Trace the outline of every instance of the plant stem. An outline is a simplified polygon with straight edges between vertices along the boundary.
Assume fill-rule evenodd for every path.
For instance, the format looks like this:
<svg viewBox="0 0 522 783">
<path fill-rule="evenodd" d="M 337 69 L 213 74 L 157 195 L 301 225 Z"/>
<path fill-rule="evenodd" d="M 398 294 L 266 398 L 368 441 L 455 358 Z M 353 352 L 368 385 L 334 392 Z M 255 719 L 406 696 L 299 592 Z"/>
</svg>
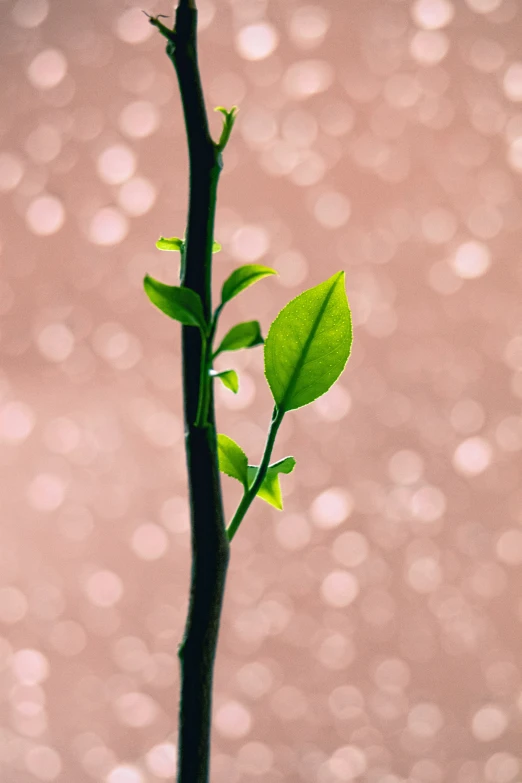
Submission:
<svg viewBox="0 0 522 783">
<path fill-rule="evenodd" d="M 208 414 L 200 427 L 195 425 L 201 382 L 201 364 L 205 347 L 199 330 L 183 326 L 182 332 L 183 382 L 185 437 L 191 519 L 192 565 L 188 614 L 183 639 L 178 651 L 181 675 L 178 744 L 177 783 L 208 783 L 213 671 L 230 549 L 225 526 L 218 461 L 214 403 L 210 379 L 204 379 L 209 385 Z M 188 221 L 184 248 L 182 285 L 189 287 L 201 296 L 206 319 L 211 320 L 211 266 L 217 186 L 222 164 L 221 152 L 211 139 L 198 66 L 196 41 L 197 13 L 194 0 L 179 0 L 173 34 L 168 36 L 167 52 L 176 70 L 182 101 L 188 146 L 190 170 Z"/>
<path fill-rule="evenodd" d="M 256 496 L 259 489 L 266 475 L 277 432 L 284 416 L 284 410 L 279 412 L 276 405 L 273 410 L 272 418 L 262 459 L 255 476 L 253 483 L 245 493 L 226 531 L 228 540 L 231 541 L 236 532 L 248 509 Z"/>
<path fill-rule="evenodd" d="M 203 338 L 202 343 L 200 366 L 199 394 L 195 425 L 197 427 L 205 426 L 207 418 L 209 400 L 210 386 L 211 381 L 209 378 L 209 353 L 208 340 Z"/>
</svg>

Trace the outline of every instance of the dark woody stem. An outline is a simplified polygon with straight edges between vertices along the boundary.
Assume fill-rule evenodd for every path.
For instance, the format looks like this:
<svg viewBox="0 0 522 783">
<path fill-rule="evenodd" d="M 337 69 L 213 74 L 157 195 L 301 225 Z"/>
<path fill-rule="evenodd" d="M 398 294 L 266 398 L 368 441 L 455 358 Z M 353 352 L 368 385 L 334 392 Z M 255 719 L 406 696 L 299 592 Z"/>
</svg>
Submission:
<svg viewBox="0 0 522 783">
<path fill-rule="evenodd" d="M 226 533 L 218 465 L 215 415 L 211 379 L 201 374 L 203 343 L 199 329 L 189 326 L 182 326 L 183 386 L 186 452 L 191 519 L 192 566 L 188 614 L 183 639 L 178 651 L 181 675 L 178 745 L 177 783 L 209 783 L 209 767 L 213 669 L 230 551 Z M 222 165 L 221 151 L 210 135 L 199 70 L 196 44 L 197 12 L 194 0 L 178 0 L 174 30 L 169 30 L 155 16 L 149 20 L 168 40 L 167 53 L 176 71 L 182 101 L 188 147 L 190 172 L 188 222 L 185 239 L 183 285 L 195 291 L 201 298 L 207 322 L 212 319 L 211 286 L 211 267 L 217 187 Z M 206 384 L 205 395 L 207 415 L 195 426 L 201 382 Z"/>
</svg>

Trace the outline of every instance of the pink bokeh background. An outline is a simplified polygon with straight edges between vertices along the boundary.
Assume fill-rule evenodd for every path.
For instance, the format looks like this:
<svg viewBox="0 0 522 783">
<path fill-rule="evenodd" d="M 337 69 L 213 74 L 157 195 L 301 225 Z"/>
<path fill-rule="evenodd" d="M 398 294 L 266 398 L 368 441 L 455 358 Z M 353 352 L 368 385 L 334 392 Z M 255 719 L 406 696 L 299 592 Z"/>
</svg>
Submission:
<svg viewBox="0 0 522 783">
<path fill-rule="evenodd" d="M 212 783 L 344 783 L 518 783 L 522 778 L 521 577 L 522 555 L 522 323 L 520 250 L 522 237 L 522 5 L 514 0 L 200 0 L 200 64 L 214 135 L 222 122 L 212 107 L 240 105 L 220 185 L 216 230 L 215 291 L 236 266 L 257 261 L 279 270 L 229 305 L 221 327 L 258 317 L 265 332 L 281 306 L 302 291 L 344 268 L 354 324 L 354 350 L 341 381 L 316 403 L 286 416 L 273 457 L 296 456 L 295 473 L 283 477 L 284 512 L 257 500 L 234 540 L 215 677 Z M 186 147 L 176 79 L 162 40 L 141 12 L 172 13 L 169 4 L 64 0 L 4 0 L 1 5 L 2 110 L 0 120 L 0 448 L 2 523 L 0 529 L 0 766 L 2 783 L 156 783 L 174 778 L 179 679 L 176 652 L 185 620 L 190 555 L 180 380 L 180 329 L 150 305 L 141 286 L 145 273 L 176 285 L 179 257 L 155 250 L 157 236 L 183 236 L 187 197 Z M 260 348 L 220 357 L 216 366 L 239 370 L 240 393 L 216 388 L 218 428 L 238 441 L 254 463 L 260 456 L 272 408 Z M 239 486 L 225 476 L 223 486 L 228 517 L 239 499 Z"/>
</svg>

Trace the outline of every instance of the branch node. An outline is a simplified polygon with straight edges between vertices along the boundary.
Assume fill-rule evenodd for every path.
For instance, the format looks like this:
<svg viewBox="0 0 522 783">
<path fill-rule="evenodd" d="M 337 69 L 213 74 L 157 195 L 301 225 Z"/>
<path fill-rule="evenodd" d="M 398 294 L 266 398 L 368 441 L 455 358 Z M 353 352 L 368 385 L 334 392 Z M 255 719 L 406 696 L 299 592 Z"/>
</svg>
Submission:
<svg viewBox="0 0 522 783">
<path fill-rule="evenodd" d="M 143 12 L 148 18 L 150 24 L 157 28 L 162 35 L 168 40 L 170 44 L 174 44 L 176 39 L 175 31 L 170 29 L 159 20 L 162 18 L 169 18 L 165 15 L 152 16 L 148 12 L 144 11 Z"/>
</svg>

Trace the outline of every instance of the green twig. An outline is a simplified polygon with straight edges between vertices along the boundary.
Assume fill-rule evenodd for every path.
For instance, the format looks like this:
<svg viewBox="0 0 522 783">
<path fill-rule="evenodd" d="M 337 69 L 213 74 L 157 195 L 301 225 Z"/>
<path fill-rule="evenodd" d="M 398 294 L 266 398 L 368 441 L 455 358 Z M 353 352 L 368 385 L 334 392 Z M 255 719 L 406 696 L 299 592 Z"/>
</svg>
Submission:
<svg viewBox="0 0 522 783">
<path fill-rule="evenodd" d="M 284 416 L 284 411 L 279 411 L 276 405 L 274 409 L 263 456 L 252 484 L 245 492 L 233 517 L 226 531 L 229 542 L 231 541 L 235 534 L 248 509 L 256 496 L 258 491 L 262 484 L 267 472 L 276 436 L 280 425 Z"/>
</svg>

